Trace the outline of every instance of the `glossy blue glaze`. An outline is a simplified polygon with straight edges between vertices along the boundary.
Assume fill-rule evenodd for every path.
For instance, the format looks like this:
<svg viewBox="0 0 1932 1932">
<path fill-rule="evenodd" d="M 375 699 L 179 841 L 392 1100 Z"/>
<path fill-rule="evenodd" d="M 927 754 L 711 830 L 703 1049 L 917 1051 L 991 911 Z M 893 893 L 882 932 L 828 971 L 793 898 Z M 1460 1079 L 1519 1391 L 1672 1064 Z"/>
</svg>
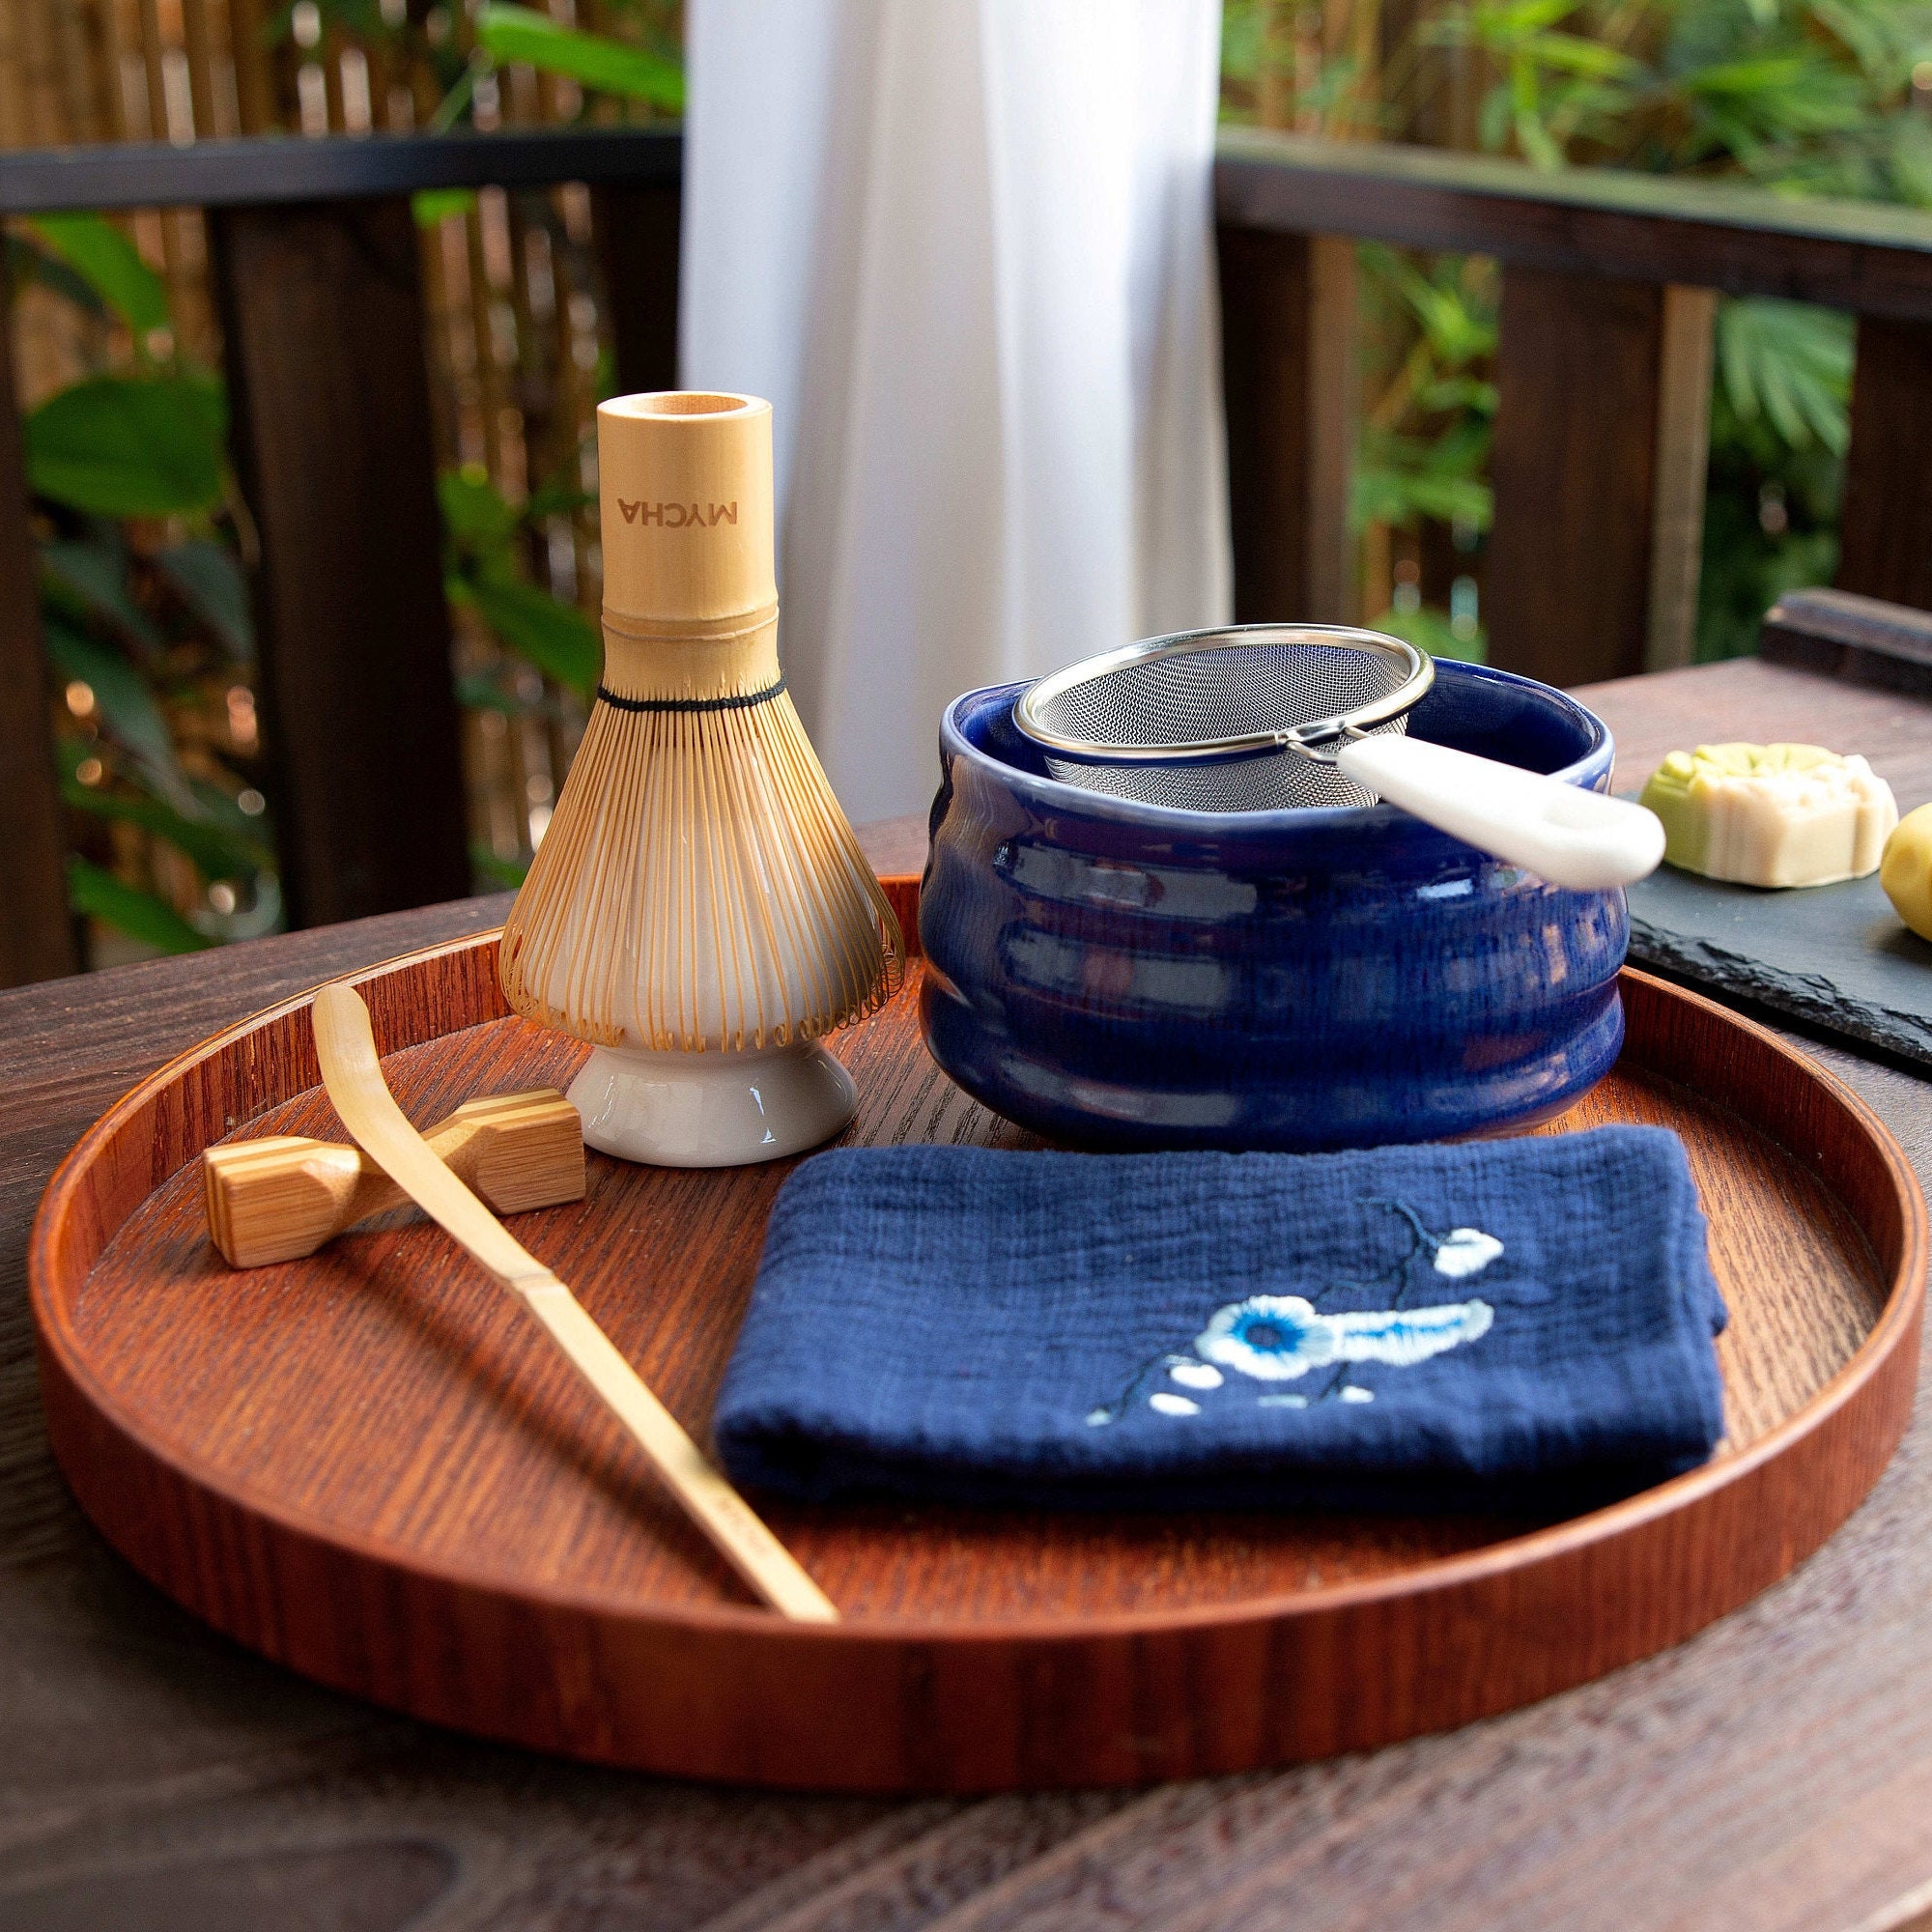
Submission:
<svg viewBox="0 0 1932 1932">
<path fill-rule="evenodd" d="M 1234 814 L 1192 813 L 1105 797 L 1053 781 L 1010 719 L 1018 683 L 966 694 L 942 720 L 942 777 L 920 908 L 921 942 L 930 966 L 921 1003 L 925 1037 L 938 1063 L 978 1099 L 1045 1135 L 1094 1146 L 1312 1150 L 1448 1137 L 1524 1123 L 1559 1112 L 1604 1076 L 1622 1046 L 1623 1018 L 1615 981 L 1629 940 L 1624 894 L 1566 892 L 1492 859 L 1392 807 Z M 1555 690 L 1490 668 L 1442 662 L 1409 726 L 1416 735 L 1605 789 L 1614 746 L 1602 721 Z"/>
</svg>

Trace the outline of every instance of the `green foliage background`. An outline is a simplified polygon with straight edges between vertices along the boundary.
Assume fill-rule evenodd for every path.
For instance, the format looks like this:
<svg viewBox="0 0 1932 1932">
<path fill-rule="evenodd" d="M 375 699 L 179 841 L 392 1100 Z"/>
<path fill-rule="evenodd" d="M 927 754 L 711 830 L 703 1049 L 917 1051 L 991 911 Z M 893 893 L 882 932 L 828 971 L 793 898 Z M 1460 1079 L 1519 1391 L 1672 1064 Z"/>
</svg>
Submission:
<svg viewBox="0 0 1932 1932">
<path fill-rule="evenodd" d="M 279 914 L 272 833 L 249 759 L 233 755 L 226 695 L 252 677 L 253 641 L 225 455 L 225 401 L 219 378 L 181 355 L 165 288 L 120 227 L 98 215 L 57 215 L 22 224 L 8 236 L 8 271 L 16 291 L 38 281 L 127 340 L 127 367 L 94 370 L 31 410 L 21 428 L 37 527 L 41 613 L 49 664 L 63 692 L 57 744 L 61 787 L 78 833 L 69 867 L 71 905 L 154 950 L 177 953 L 274 925 Z M 128 882 L 111 865 L 113 827 L 130 827 L 177 852 L 202 889 L 187 913 L 169 896 Z"/>
<path fill-rule="evenodd" d="M 1413 136 L 1417 99 L 1452 61 L 1473 81 L 1478 105 L 1465 143 L 1547 168 L 1598 165 L 1748 182 L 1781 194 L 1881 200 L 1932 210 L 1932 7 L 1923 0 L 1444 0 L 1381 54 L 1373 74 L 1348 48 L 1316 64 L 1278 27 L 1284 11 L 1269 0 L 1227 0 L 1223 79 L 1230 115 L 1347 133 Z M 1853 357 L 1851 318 L 1781 300 L 1726 300 L 1719 310 L 1698 644 L 1702 659 L 1749 652 L 1761 614 L 1783 590 L 1833 576 Z M 1488 263 L 1417 262 L 1378 248 L 1362 250 L 1373 322 L 1389 350 L 1366 358 L 1379 384 L 1367 400 L 1355 505 L 1358 526 L 1415 531 L 1455 521 L 1464 542 L 1488 530 L 1487 466 L 1497 286 Z M 1386 616 L 1426 641 L 1446 628 L 1434 612 L 1393 610 Z"/>
<path fill-rule="evenodd" d="M 69 879 L 73 908 L 165 952 L 271 926 L 277 912 L 272 834 L 253 769 L 210 719 L 222 692 L 252 677 L 253 647 L 241 557 L 250 534 L 224 458 L 225 404 L 219 377 L 180 353 L 165 288 L 120 225 L 81 214 L 19 223 L 8 236 L 8 270 L 16 289 L 36 281 L 108 326 L 128 352 L 39 404 L 23 426 L 39 528 L 42 611 L 56 682 L 91 696 L 87 711 L 60 710 L 63 792 L 81 830 Z M 1546 168 L 1596 165 L 1749 181 L 1782 194 L 1873 198 L 1932 209 L 1932 0 L 1445 0 L 1413 12 L 1392 44 L 1379 0 L 1329 0 L 1326 11 L 1278 0 L 1225 0 L 1223 79 L 1228 117 L 1344 135 L 1419 138 L 1431 75 L 1475 80 L 1475 112 L 1457 139 Z M 1854 351 L 1850 319 L 1787 301 L 1727 300 L 1719 311 L 1698 652 L 1708 658 L 1750 650 L 1762 611 L 1784 589 L 1832 576 Z M 1489 486 L 1498 286 L 1492 263 L 1363 246 L 1368 376 L 1351 513 L 1365 540 L 1435 539 L 1474 574 L 1493 509 Z M 621 0 L 618 35 L 582 32 L 523 5 L 384 9 L 379 0 L 316 0 L 322 24 L 430 77 L 439 130 L 472 121 L 481 78 L 516 62 L 576 83 L 582 119 L 675 116 L 684 103 L 676 0 Z M 514 504 L 479 469 L 441 477 L 447 594 L 557 688 L 586 694 L 595 686 L 600 643 L 589 616 L 532 582 L 526 562 L 543 520 L 583 502 L 575 487 L 553 481 Z M 1473 574 L 1458 576 L 1448 611 L 1423 604 L 1411 580 L 1376 620 L 1441 653 L 1481 655 Z M 201 890 L 189 906 L 120 877 L 85 828 L 130 826 L 180 855 Z M 469 203 L 466 191 L 418 197 L 426 225 Z M 464 701 L 500 707 L 503 692 L 479 681 Z M 294 32 L 293 4 L 270 20 L 274 38 Z"/>
</svg>

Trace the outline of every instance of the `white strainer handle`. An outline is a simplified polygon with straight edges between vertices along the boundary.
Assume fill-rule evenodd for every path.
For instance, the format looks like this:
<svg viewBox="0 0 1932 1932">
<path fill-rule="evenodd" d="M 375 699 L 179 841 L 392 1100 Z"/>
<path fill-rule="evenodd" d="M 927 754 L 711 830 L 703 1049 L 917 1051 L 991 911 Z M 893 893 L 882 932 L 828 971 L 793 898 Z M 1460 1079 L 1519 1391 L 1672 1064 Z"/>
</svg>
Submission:
<svg viewBox="0 0 1932 1932">
<path fill-rule="evenodd" d="M 1657 815 L 1637 805 L 1406 735 L 1375 735 L 1353 741 L 1343 748 L 1336 762 L 1343 773 L 1435 827 L 1567 889 L 1593 892 L 1629 885 L 1650 874 L 1662 860 L 1666 834 Z"/>
</svg>

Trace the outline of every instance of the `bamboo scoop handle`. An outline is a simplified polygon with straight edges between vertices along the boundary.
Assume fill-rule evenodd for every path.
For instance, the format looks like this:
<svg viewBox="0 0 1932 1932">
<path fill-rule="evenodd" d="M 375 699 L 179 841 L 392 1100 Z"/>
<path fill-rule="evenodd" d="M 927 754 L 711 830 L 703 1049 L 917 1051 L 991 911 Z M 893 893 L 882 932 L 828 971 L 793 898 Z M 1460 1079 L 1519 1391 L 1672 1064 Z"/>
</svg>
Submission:
<svg viewBox="0 0 1932 1932">
<path fill-rule="evenodd" d="M 436 1155 L 403 1114 L 384 1083 L 366 1007 L 353 988 L 341 981 L 317 991 L 311 1016 L 324 1085 L 346 1129 L 427 1214 L 439 1223 L 542 1322 L 553 1341 L 638 1443 L 694 1521 L 758 1597 L 789 1618 L 836 1623 L 838 1612 L 785 1548 L 708 1461 L 555 1275 L 526 1251 Z"/>
<path fill-rule="evenodd" d="M 211 1147 L 203 1153 L 205 1201 L 211 1239 L 232 1267 L 249 1268 L 305 1257 L 360 1221 L 404 1204 L 410 1197 L 360 1149 L 298 1136 L 275 1136 Z M 429 1148 L 499 1215 L 581 1200 L 585 1185 L 581 1116 L 559 1092 L 548 1089 L 472 1099 L 426 1133 Z"/>
</svg>

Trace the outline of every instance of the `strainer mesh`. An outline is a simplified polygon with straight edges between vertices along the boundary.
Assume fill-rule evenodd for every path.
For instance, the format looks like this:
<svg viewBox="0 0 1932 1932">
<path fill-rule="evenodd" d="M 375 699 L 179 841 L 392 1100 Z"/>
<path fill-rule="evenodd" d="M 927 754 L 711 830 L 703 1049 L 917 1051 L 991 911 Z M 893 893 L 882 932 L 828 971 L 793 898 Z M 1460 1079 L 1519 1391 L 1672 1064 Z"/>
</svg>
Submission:
<svg viewBox="0 0 1932 1932">
<path fill-rule="evenodd" d="M 1402 657 L 1335 640 L 1296 639 L 1219 644 L 1141 659 L 1100 672 L 1051 695 L 1037 709 L 1037 722 L 1059 735 L 1111 747 L 1178 746 L 1283 730 L 1351 713 L 1388 698 L 1407 680 Z M 1374 804 L 1376 795 L 1321 760 L 1290 750 L 1208 763 L 1093 763 L 1053 750 L 1045 759 L 1051 777 L 1092 790 L 1185 810 L 1233 811 Z M 1371 734 L 1405 732 L 1406 713 L 1371 728 Z"/>
</svg>

